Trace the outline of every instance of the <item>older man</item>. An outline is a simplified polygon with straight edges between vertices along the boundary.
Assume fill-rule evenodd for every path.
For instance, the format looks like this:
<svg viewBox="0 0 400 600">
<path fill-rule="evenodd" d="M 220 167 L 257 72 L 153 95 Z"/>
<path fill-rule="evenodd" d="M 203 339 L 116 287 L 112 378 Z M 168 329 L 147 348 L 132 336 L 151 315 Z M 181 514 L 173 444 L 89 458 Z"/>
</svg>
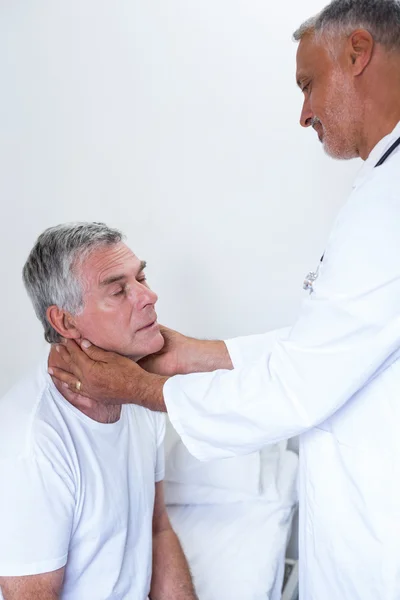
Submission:
<svg viewBox="0 0 400 600">
<path fill-rule="evenodd" d="M 47 357 L 42 365 L 13 388 L 0 402 L 0 586 L 5 600 L 143 600 L 150 595 L 151 600 L 196 600 L 190 574 L 178 540 L 170 525 L 164 505 L 162 483 L 164 472 L 163 456 L 164 416 L 139 407 L 97 404 L 93 398 L 79 410 L 67 401 L 68 389 L 55 385 L 47 373 Z M 164 346 L 155 311 L 156 296 L 147 285 L 144 271 L 145 263 L 139 260 L 123 242 L 120 232 L 98 223 L 65 224 L 46 230 L 38 239 L 24 267 L 24 282 L 49 342 L 58 342 L 62 337 L 79 341 L 84 337 L 104 348 L 119 352 L 134 361 Z"/>
<path fill-rule="evenodd" d="M 165 352 L 146 364 L 148 368 L 169 374 L 221 369 L 215 372 L 167 377 L 149 374 L 122 358 L 110 357 L 93 347 L 83 350 L 69 343 L 63 355 L 68 364 L 57 376 L 74 388 L 79 380 L 83 393 L 96 393 L 98 397 L 130 400 L 156 409 L 167 408 L 173 423 L 192 453 L 203 459 L 251 451 L 267 443 L 300 434 L 300 549 L 301 571 L 300 592 L 301 600 L 398 600 L 400 596 L 400 563 L 397 550 L 400 533 L 400 257 L 400 3 L 395 0 L 336 0 L 294 33 L 299 43 L 297 58 L 297 82 L 304 95 L 301 124 L 315 129 L 328 154 L 336 158 L 360 157 L 365 161 L 351 195 L 334 226 L 320 267 L 306 278 L 305 287 L 311 292 L 294 327 L 286 331 L 224 342 L 199 342 L 168 331 Z M 302 183 L 312 176 L 312 167 Z"/>
</svg>

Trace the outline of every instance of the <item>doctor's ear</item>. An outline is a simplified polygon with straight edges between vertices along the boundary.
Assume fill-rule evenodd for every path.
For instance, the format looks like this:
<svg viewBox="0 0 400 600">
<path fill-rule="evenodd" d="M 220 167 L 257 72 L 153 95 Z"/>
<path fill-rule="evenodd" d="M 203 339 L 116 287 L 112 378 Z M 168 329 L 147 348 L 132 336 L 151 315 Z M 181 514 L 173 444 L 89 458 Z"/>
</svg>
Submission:
<svg viewBox="0 0 400 600">
<path fill-rule="evenodd" d="M 82 336 L 76 327 L 72 316 L 66 311 L 62 309 L 55 305 L 53 305 L 47 308 L 46 315 L 47 319 L 50 324 L 63 338 L 74 339 L 78 339 Z"/>
<path fill-rule="evenodd" d="M 360 29 L 353 32 L 348 39 L 348 47 L 352 68 L 353 75 L 356 76 L 361 75 L 370 62 L 372 57 L 374 46 L 374 39 L 368 30 Z"/>
</svg>

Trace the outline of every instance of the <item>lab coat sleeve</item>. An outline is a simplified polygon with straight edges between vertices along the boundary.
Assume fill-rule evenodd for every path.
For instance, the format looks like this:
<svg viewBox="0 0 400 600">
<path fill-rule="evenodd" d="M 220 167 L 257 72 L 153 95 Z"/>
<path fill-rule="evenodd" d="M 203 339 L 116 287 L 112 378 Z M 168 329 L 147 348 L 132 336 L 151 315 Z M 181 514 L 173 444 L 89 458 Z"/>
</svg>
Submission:
<svg viewBox="0 0 400 600">
<path fill-rule="evenodd" d="M 354 192 L 333 229 L 318 280 L 314 284 L 314 291 L 304 303 L 299 319 L 287 336 L 277 337 L 270 350 L 260 354 L 258 359 L 231 371 L 224 370 L 173 377 L 164 386 L 164 397 L 171 421 L 191 453 L 202 460 L 252 452 L 267 444 L 297 435 L 321 423 L 353 398 L 360 390 L 400 356 L 400 237 L 397 229 L 400 218 L 400 204 L 395 194 L 384 194 L 379 183 L 371 184 L 367 194 L 361 190 Z"/>
<path fill-rule="evenodd" d="M 263 356 L 270 354 L 275 343 L 281 339 L 287 339 L 291 331 L 291 327 L 287 327 L 270 331 L 266 333 L 248 336 L 243 336 L 230 339 L 225 341 L 233 366 L 236 369 L 255 362 Z"/>
</svg>

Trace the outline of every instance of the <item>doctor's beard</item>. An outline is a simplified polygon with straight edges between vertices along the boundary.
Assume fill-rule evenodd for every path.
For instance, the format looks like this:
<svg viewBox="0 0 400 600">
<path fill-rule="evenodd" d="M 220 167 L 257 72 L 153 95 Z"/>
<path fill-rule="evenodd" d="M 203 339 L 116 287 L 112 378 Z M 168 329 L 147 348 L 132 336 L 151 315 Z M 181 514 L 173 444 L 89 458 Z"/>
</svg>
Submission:
<svg viewBox="0 0 400 600">
<path fill-rule="evenodd" d="M 360 115 L 356 114 L 359 110 L 356 96 L 353 88 L 347 80 L 343 78 L 343 74 L 338 70 L 333 72 L 332 78 L 328 88 L 325 103 L 325 115 L 322 121 L 317 117 L 312 118 L 312 125 L 319 125 L 322 130 L 322 143 L 325 151 L 331 158 L 346 160 L 354 158 L 358 156 L 357 145 L 357 137 L 359 118 Z"/>
</svg>

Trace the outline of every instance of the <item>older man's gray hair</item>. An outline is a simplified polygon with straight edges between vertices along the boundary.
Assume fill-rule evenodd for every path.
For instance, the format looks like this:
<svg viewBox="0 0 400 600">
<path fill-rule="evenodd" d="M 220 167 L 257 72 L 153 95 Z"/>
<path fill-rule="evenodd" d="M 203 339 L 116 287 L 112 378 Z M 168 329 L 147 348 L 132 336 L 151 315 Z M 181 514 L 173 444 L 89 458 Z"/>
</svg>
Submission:
<svg viewBox="0 0 400 600">
<path fill-rule="evenodd" d="M 322 10 L 319 14 L 303 23 L 293 34 L 295 41 L 300 41 L 305 35 L 313 33 L 318 37 L 324 35 L 331 37 L 338 35 L 349 35 L 355 30 L 359 28 L 368 30 L 376 42 L 384 46 L 388 50 L 400 49 L 400 0 L 334 0 Z"/>
<path fill-rule="evenodd" d="M 49 228 L 42 233 L 37 240 L 23 268 L 23 282 L 31 299 L 37 316 L 43 325 L 45 333 L 45 339 L 50 343 L 59 342 L 61 338 L 49 323 L 46 316 L 47 309 L 54 304 L 74 315 L 79 314 L 84 308 L 83 291 L 83 285 L 78 272 L 79 266 L 92 251 L 104 246 L 117 244 L 124 239 L 120 230 L 109 228 L 104 223 L 92 223 L 68 223 Z"/>
</svg>

